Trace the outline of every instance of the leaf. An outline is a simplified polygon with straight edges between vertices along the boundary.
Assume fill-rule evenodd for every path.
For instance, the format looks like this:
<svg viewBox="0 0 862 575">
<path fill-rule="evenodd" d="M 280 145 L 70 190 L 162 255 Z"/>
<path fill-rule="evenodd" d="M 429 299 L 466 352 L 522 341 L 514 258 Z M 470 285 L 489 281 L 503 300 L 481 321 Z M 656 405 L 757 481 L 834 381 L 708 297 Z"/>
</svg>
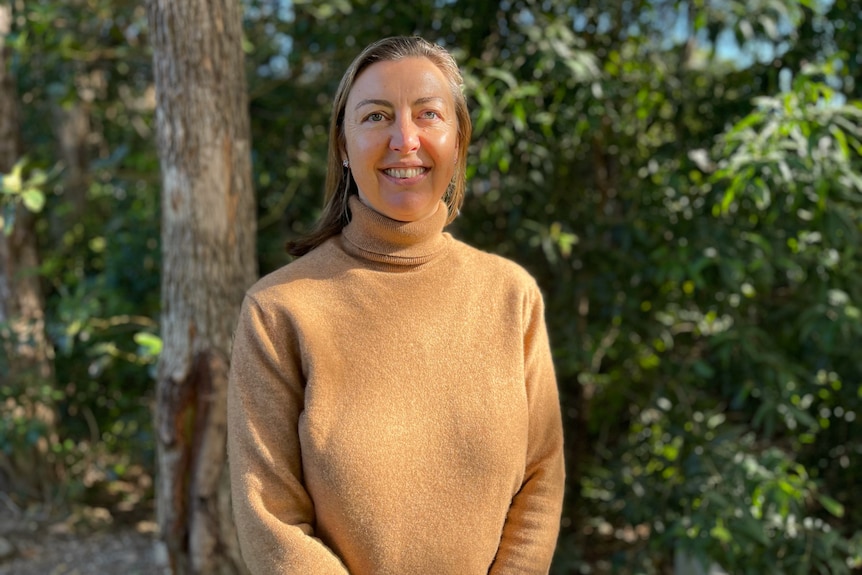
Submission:
<svg viewBox="0 0 862 575">
<path fill-rule="evenodd" d="M 734 200 L 736 192 L 736 186 L 732 184 L 725 192 L 721 202 L 721 213 L 726 214 Z"/>
<path fill-rule="evenodd" d="M 47 183 L 48 179 L 48 175 L 45 171 L 41 170 L 33 170 L 29 177 L 27 181 L 28 186 L 33 188 L 37 188 L 43 186 Z"/>
<path fill-rule="evenodd" d="M 740 121 L 736 123 L 726 135 L 727 136 L 737 135 L 754 125 L 761 122 L 766 116 L 760 112 L 753 112 Z M 769 98 L 757 98 L 756 103 L 763 105 L 768 102 L 770 103 L 775 99 Z"/>
<path fill-rule="evenodd" d="M 728 543 L 732 540 L 732 536 L 729 530 L 723 525 L 723 524 L 719 523 L 713 527 L 710 532 L 711 536 L 716 539 L 723 543 Z"/>
<path fill-rule="evenodd" d="M 492 67 L 485 70 L 485 73 L 489 76 L 500 80 L 504 82 L 508 85 L 510 89 L 515 89 L 518 85 L 517 81 L 512 73 L 508 71 L 498 68 Z"/>
<path fill-rule="evenodd" d="M 25 161 L 23 158 L 17 162 L 13 168 L 11 173 L 2 176 L 2 186 L 3 192 L 9 194 L 18 193 L 21 191 L 22 183 L 22 173 Z"/>
<path fill-rule="evenodd" d="M 751 539 L 765 546 L 769 546 L 769 539 L 763 529 L 763 524 L 759 521 L 751 517 L 745 517 L 736 523 L 739 532 Z"/>
<path fill-rule="evenodd" d="M 45 204 L 45 196 L 41 191 L 35 188 L 28 188 L 23 191 L 21 195 L 23 203 L 28 210 L 32 212 L 37 213 L 41 211 Z"/>
<path fill-rule="evenodd" d="M 824 494 L 818 494 L 817 499 L 827 511 L 834 516 L 840 518 L 844 516 L 845 509 L 842 504 L 829 496 Z"/>
<path fill-rule="evenodd" d="M 769 38 L 775 40 L 778 36 L 778 28 L 775 21 L 771 18 L 763 14 L 759 19 L 762 27 Z"/>
<path fill-rule="evenodd" d="M 162 339 L 157 335 L 147 332 L 138 332 L 133 337 L 134 341 L 141 347 L 146 355 L 157 356 L 161 353 L 163 345 Z"/>
<path fill-rule="evenodd" d="M 526 127 L 526 113 L 523 104 L 519 101 L 514 104 L 512 112 L 512 118 L 513 124 L 515 131 L 519 133 L 524 131 Z"/>
<path fill-rule="evenodd" d="M 834 126 L 830 126 L 830 131 L 838 145 L 841 152 L 842 160 L 847 161 L 851 155 L 847 139 L 845 133 L 837 127 L 833 125 Z"/>
</svg>

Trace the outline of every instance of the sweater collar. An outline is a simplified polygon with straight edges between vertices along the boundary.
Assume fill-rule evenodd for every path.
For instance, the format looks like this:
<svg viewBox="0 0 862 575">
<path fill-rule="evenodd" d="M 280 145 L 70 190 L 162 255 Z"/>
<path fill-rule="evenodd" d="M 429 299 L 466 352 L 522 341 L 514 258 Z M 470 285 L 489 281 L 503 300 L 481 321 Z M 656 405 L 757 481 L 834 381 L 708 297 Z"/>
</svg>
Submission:
<svg viewBox="0 0 862 575">
<path fill-rule="evenodd" d="M 443 251 L 450 244 L 450 235 L 441 233 L 447 221 L 448 212 L 446 204 L 441 201 L 436 212 L 421 220 L 412 222 L 402 222 L 391 219 L 366 206 L 357 196 L 353 195 L 348 199 L 352 218 L 342 231 L 344 249 L 352 255 L 374 261 L 398 265 L 418 265 L 428 262 Z"/>
</svg>

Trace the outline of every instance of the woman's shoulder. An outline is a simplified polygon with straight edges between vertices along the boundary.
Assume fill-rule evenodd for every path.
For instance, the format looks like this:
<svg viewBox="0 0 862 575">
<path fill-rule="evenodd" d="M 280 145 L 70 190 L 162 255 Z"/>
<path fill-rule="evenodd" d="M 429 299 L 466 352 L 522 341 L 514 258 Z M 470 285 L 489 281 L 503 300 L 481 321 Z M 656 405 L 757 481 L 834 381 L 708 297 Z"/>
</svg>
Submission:
<svg viewBox="0 0 862 575">
<path fill-rule="evenodd" d="M 480 249 L 460 241 L 456 240 L 456 257 L 460 259 L 469 273 L 478 278 L 482 278 L 500 285 L 509 285 L 516 288 L 527 290 L 537 289 L 536 281 L 527 269 L 520 264 L 506 257 Z"/>
<path fill-rule="evenodd" d="M 282 300 L 287 295 L 299 296 L 305 291 L 322 281 L 333 276 L 339 264 L 339 251 L 331 249 L 330 242 L 326 242 L 306 254 L 291 261 L 261 277 L 246 291 L 247 295 L 259 301 L 271 299 Z"/>
</svg>

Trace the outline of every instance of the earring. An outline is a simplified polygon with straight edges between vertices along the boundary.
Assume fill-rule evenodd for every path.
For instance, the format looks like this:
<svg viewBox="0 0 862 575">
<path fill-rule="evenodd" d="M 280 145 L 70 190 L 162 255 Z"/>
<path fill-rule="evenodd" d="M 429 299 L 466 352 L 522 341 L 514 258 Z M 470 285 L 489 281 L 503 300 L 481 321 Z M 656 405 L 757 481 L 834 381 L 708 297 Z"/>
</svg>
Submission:
<svg viewBox="0 0 862 575">
<path fill-rule="evenodd" d="M 342 163 L 345 168 L 349 168 L 349 160 L 345 159 Z"/>
</svg>

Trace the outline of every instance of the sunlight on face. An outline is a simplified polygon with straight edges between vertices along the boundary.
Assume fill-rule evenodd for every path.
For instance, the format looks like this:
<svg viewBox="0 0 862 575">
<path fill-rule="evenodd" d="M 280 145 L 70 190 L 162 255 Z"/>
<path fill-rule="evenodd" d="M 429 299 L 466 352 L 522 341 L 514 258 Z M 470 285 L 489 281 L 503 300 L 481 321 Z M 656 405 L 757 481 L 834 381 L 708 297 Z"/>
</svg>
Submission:
<svg viewBox="0 0 862 575">
<path fill-rule="evenodd" d="M 358 76 L 347 98 L 344 124 L 346 155 L 362 201 L 379 213 L 398 221 L 415 221 L 434 214 L 453 176 L 457 152 L 457 123 L 454 101 L 446 78 L 433 62 L 422 57 L 380 62 L 371 65 Z"/>
</svg>

